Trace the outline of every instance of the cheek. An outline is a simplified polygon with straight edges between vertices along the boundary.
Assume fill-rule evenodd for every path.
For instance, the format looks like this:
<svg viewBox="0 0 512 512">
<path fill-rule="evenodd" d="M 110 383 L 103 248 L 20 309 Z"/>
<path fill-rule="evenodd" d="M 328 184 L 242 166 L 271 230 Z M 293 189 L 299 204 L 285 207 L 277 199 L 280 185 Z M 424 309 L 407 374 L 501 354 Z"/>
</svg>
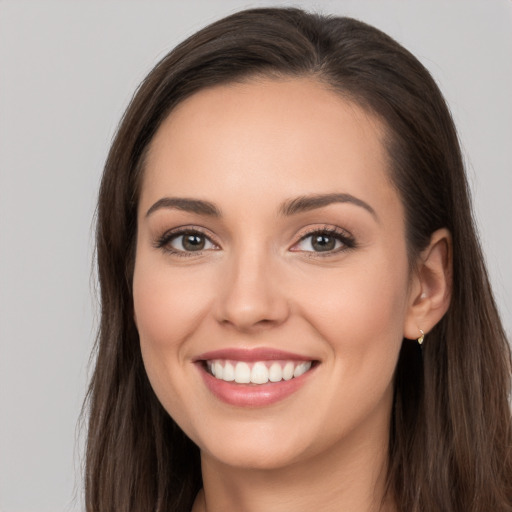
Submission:
<svg viewBox="0 0 512 512">
<path fill-rule="evenodd" d="M 153 389 L 161 404 L 179 425 L 188 432 L 195 432 L 191 421 L 198 413 L 193 411 L 194 402 L 189 399 L 190 391 L 188 383 L 195 372 L 188 358 L 188 342 L 204 314 L 206 297 L 200 279 L 184 279 L 184 272 L 173 272 L 165 265 L 159 265 L 153 260 L 147 261 L 142 254 L 136 262 L 133 283 L 133 294 L 135 319 L 139 335 L 142 356 L 147 375 Z"/>
<path fill-rule="evenodd" d="M 199 322 L 202 308 L 200 303 L 204 297 L 200 291 L 200 280 L 179 278 L 183 273 L 170 272 L 168 267 L 154 258 L 147 257 L 142 250 L 137 256 L 134 272 L 133 285 L 133 293 L 135 320 L 139 334 L 141 350 L 146 371 L 155 391 L 163 403 L 167 402 L 167 398 L 161 395 L 171 383 L 171 388 L 179 387 L 181 373 L 186 357 L 187 340 Z"/>
<path fill-rule="evenodd" d="M 150 345 L 163 350 L 179 344 L 183 341 L 198 323 L 204 310 L 204 303 L 207 299 L 200 279 L 188 274 L 188 279 L 180 279 L 180 275 L 155 265 L 145 265 L 143 260 L 135 266 L 133 286 L 134 308 L 136 321 L 142 345 Z"/>
<path fill-rule="evenodd" d="M 337 392 L 326 393 L 321 405 L 330 417 L 333 436 L 363 422 L 379 409 L 384 416 L 390 408 L 393 378 L 403 337 L 403 320 L 406 309 L 407 271 L 407 261 L 399 263 L 381 259 L 380 265 L 376 260 L 366 265 L 336 270 L 329 278 L 318 280 L 307 302 L 303 302 L 302 314 L 314 328 L 331 355 L 325 359 L 331 378 L 330 386 Z"/>
<path fill-rule="evenodd" d="M 393 257 L 380 254 L 367 260 L 361 259 L 355 264 L 335 269 L 330 273 L 318 274 L 313 287 L 313 280 L 309 285 L 308 299 L 302 303 L 302 314 L 327 342 L 334 361 L 343 367 L 343 375 L 363 376 L 370 372 L 382 372 L 383 379 L 391 378 L 403 337 L 403 325 L 406 312 L 408 275 L 406 257 Z"/>
</svg>

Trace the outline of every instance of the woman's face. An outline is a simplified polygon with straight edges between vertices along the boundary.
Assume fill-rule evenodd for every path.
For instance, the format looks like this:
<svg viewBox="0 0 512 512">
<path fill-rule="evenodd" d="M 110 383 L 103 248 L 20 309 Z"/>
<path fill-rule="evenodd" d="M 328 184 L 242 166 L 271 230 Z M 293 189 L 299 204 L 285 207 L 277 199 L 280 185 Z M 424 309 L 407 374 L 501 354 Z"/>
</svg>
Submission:
<svg viewBox="0 0 512 512">
<path fill-rule="evenodd" d="M 258 468 L 278 468 L 322 454 L 335 454 L 363 440 L 380 446 L 387 440 L 392 399 L 392 381 L 409 309 L 409 278 L 402 204 L 388 177 L 386 152 L 382 143 L 383 129 L 377 120 L 314 81 L 305 79 L 268 80 L 213 87 L 202 91 L 181 103 L 158 129 L 147 158 L 138 211 L 138 233 L 133 287 L 135 315 L 145 367 L 155 392 L 164 407 L 206 456 L 229 465 Z"/>
</svg>

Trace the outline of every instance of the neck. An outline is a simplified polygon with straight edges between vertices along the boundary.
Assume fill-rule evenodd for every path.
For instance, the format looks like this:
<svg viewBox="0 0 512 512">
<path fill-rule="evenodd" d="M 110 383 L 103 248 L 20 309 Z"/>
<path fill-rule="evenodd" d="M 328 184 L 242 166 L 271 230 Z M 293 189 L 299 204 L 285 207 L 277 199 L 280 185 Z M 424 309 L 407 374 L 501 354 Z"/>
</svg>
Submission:
<svg viewBox="0 0 512 512">
<path fill-rule="evenodd" d="M 193 512 L 222 512 L 228 510 L 240 510 L 246 512 L 283 512 L 291 510 L 302 512 L 317 510 L 324 512 L 338 512 L 343 509 L 353 512 L 392 512 L 396 510 L 392 499 L 385 499 L 385 489 L 387 470 L 387 429 L 380 434 L 368 436 L 360 432 L 346 438 L 328 452 L 282 468 L 266 469 L 254 469 L 228 466 L 202 453 L 203 490 L 196 501 Z"/>
</svg>

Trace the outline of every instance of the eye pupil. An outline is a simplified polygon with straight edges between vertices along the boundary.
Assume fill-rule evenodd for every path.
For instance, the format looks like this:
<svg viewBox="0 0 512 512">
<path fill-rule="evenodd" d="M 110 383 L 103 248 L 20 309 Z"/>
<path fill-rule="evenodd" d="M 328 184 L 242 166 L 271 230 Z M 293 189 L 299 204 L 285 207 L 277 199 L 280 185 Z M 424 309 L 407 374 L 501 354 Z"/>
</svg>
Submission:
<svg viewBox="0 0 512 512">
<path fill-rule="evenodd" d="M 205 243 L 205 237 L 195 234 L 189 234 L 183 236 L 183 241 L 182 243 L 185 250 L 195 251 L 204 249 Z"/>
<path fill-rule="evenodd" d="M 313 236 L 312 244 L 313 248 L 318 251 L 329 251 L 334 249 L 336 240 L 331 236 L 323 234 Z"/>
</svg>

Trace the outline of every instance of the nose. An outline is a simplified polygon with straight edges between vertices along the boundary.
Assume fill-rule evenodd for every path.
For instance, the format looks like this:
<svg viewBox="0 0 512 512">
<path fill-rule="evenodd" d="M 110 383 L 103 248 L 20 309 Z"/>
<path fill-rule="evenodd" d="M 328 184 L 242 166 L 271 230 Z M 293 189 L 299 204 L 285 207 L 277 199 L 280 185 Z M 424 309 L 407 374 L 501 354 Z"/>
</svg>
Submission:
<svg viewBox="0 0 512 512">
<path fill-rule="evenodd" d="M 226 270 L 220 278 L 222 282 L 217 299 L 217 306 L 216 310 L 217 320 L 222 324 L 246 332 L 257 331 L 282 324 L 289 317 L 289 305 L 285 288 L 279 274 L 278 264 L 267 254 L 261 251 L 247 251 L 226 261 Z"/>
</svg>

